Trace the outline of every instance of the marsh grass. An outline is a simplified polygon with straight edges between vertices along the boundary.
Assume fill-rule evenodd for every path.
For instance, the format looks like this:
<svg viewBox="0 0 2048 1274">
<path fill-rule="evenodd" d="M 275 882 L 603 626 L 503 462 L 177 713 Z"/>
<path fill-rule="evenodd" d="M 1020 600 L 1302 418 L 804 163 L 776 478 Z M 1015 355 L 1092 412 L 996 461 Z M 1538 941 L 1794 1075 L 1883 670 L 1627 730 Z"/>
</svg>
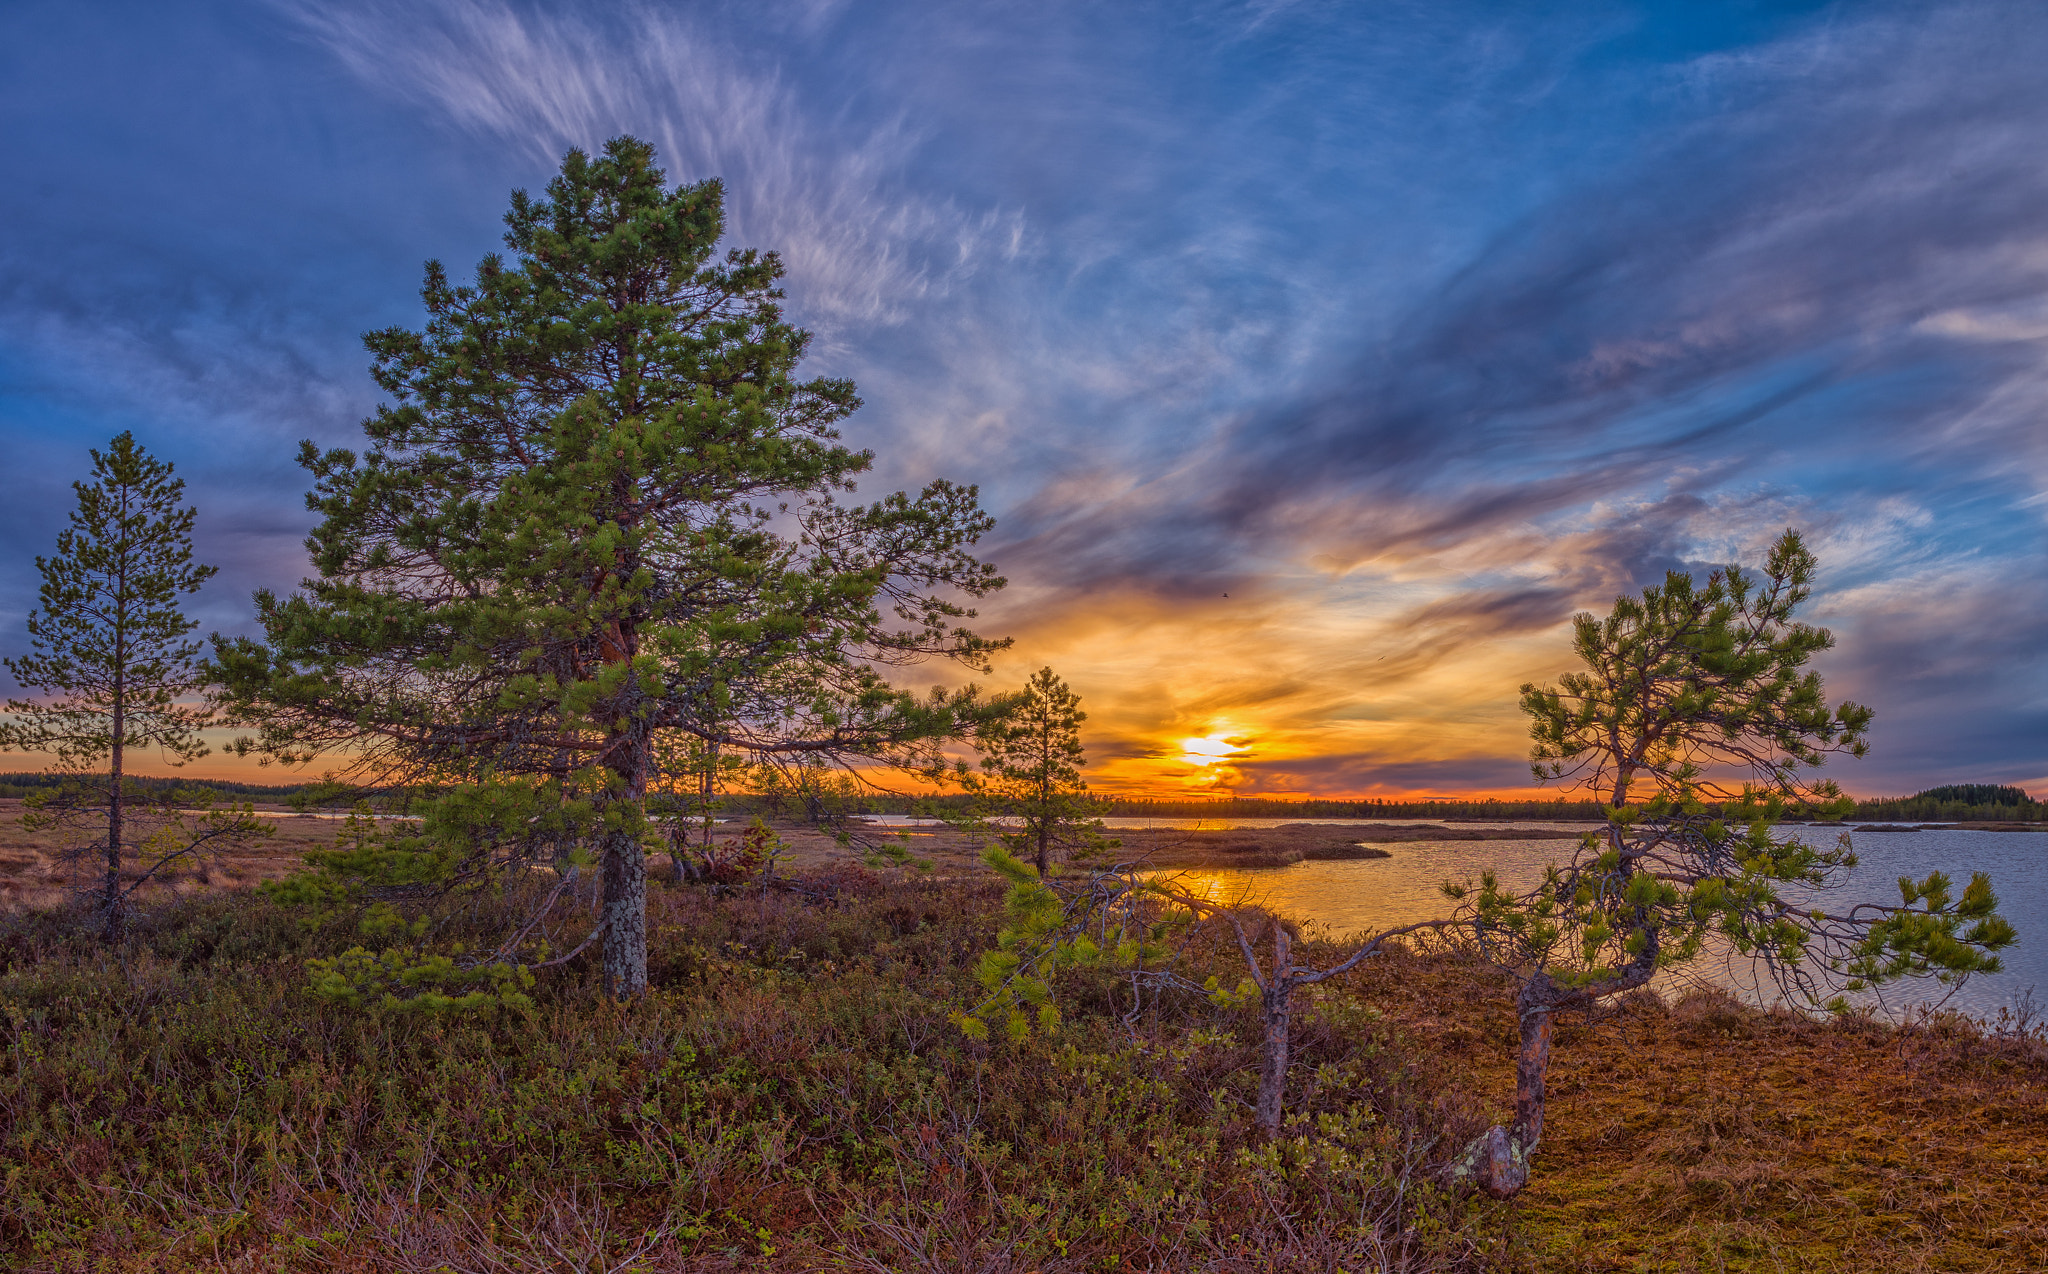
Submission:
<svg viewBox="0 0 2048 1274">
<path fill-rule="evenodd" d="M 1477 1125 L 1478 1111 L 1388 1019 L 1352 996 L 1329 994 L 1302 1021 L 1285 1138 L 1262 1146 L 1251 1134 L 1256 1024 L 1197 995 L 1134 1000 L 1128 983 L 1078 972 L 1061 992 L 1067 1020 L 1052 1037 L 974 1046 L 948 1022 L 997 923 L 1001 895 L 977 881 L 916 881 L 842 870 L 796 893 L 660 888 L 651 899 L 653 991 L 625 1006 L 596 996 L 594 970 L 570 965 L 542 984 L 534 1008 L 479 1018 L 347 1011 L 308 995 L 303 963 L 356 941 L 343 927 L 313 928 L 259 895 L 209 892 L 154 907 L 122 952 L 100 950 L 54 910 L 0 920 L 0 1250 L 29 1270 L 335 1269 L 377 1271 L 836 1269 L 959 1271 L 1478 1269 L 1502 1242 L 1503 1209 L 1451 1196 L 1438 1183 L 1444 1161 Z M 523 899 L 480 896 L 445 936 L 488 935 Z M 1232 952 L 1191 952 L 1228 974 Z"/>
<path fill-rule="evenodd" d="M 1596 1022 L 1566 1020 L 1557 1036 L 1544 1141 L 1512 1222 L 1515 1239 L 1499 1267 L 1528 1270 L 1716 1272 L 2025 1271 L 2048 1269 L 2048 1032 L 2023 1007 L 1987 1024 L 1944 1013 L 1919 1013 L 1900 1025 L 1856 1017 L 1825 1021 L 1749 1008 L 1716 991 L 1701 989 L 1670 1002 L 1644 992 Z M 1368 967 L 1354 993 L 1390 1008 L 1408 1038 L 1505 1110 L 1512 1094 L 1513 1014 L 1508 990 L 1480 965 L 1450 957 Z"/>
<path fill-rule="evenodd" d="M 28 827 L 22 823 L 22 800 L 0 798 L 0 912 L 58 909 L 97 882 L 97 864 L 79 861 L 80 854 L 97 852 L 97 836 L 77 827 Z M 146 910 L 178 896 L 245 887 L 302 869 L 304 851 L 331 843 L 337 825 L 333 820 L 287 815 L 267 820 L 273 831 L 272 836 L 229 845 L 180 865 L 181 869 L 158 874 L 147 889 L 132 898 L 134 905 Z M 139 882 L 143 866 L 133 858 L 124 864 L 123 886 Z"/>
<path fill-rule="evenodd" d="M 0 1260 L 28 1270 L 342 1269 L 371 1271 L 856 1270 L 991 1271 L 1167 1270 L 2012 1271 L 2048 1268 L 2048 1035 L 2024 1006 L 1989 1024 L 1929 1013 L 1902 1026 L 1756 1012 L 1718 993 L 1632 997 L 1619 1013 L 1560 1026 L 1547 1133 L 1530 1188 L 1511 1205 L 1451 1197 L 1438 1182 L 1447 1155 L 1506 1108 L 1513 1089 L 1511 988 L 1476 960 L 1397 952 L 1313 993 L 1297 1019 L 1285 1138 L 1262 1148 L 1251 1131 L 1256 1024 L 1193 995 L 1133 1001 L 1129 984 L 1077 972 L 1058 990 L 1066 1021 L 1053 1037 L 976 1047 L 949 1024 L 1001 911 L 994 885 L 844 870 L 810 875 L 810 894 L 665 887 L 654 892 L 653 993 L 632 1006 L 598 1000 L 592 970 L 572 965 L 542 983 L 532 1012 L 442 1019 L 344 1011 L 307 995 L 304 961 L 357 942 L 246 893 L 201 892 L 148 907 L 128 948 L 110 954 L 54 909 L 0 919 Z M 487 937 L 523 900 L 481 895 L 450 922 L 449 939 Z M 1235 953 L 1197 947 L 1189 959 L 1233 983 Z"/>
</svg>

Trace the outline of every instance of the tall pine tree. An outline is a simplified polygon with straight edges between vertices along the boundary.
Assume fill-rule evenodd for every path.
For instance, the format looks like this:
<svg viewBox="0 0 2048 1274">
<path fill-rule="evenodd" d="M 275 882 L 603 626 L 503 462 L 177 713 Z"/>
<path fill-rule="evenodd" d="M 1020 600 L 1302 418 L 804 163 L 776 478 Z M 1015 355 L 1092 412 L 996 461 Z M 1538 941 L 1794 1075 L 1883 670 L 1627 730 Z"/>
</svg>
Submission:
<svg viewBox="0 0 2048 1274">
<path fill-rule="evenodd" d="M 180 504 L 185 484 L 123 431 L 104 452 L 92 450 L 93 480 L 73 483 L 78 502 L 51 558 L 35 559 L 42 578 L 38 608 L 27 618 L 33 653 L 3 661 L 17 683 L 46 697 L 7 702 L 13 720 L 0 725 L 0 743 L 12 750 L 49 753 L 82 780 L 58 799 L 76 810 L 81 804 L 104 816 L 103 872 L 96 892 L 109 939 L 119 936 L 125 914 L 124 857 L 130 838 L 124 777 L 129 749 L 152 747 L 175 767 L 207 753 L 200 734 L 211 713 L 186 701 L 206 684 L 197 657 L 201 646 L 186 639 L 196 625 L 182 613 L 181 598 L 196 591 L 218 568 L 192 562 L 191 532 L 197 512 Z"/>
<path fill-rule="evenodd" d="M 506 219 L 510 258 L 486 257 L 469 286 L 452 286 L 438 262 L 426 267 L 427 328 L 371 333 L 375 379 L 396 400 L 365 421 L 367 452 L 301 450 L 322 520 L 309 542 L 317 575 L 292 596 L 257 595 L 265 640 L 219 641 L 216 656 L 228 703 L 262 732 L 248 745 L 295 762 L 330 753 L 383 780 L 490 788 L 497 846 L 521 801 L 552 857 L 568 824 L 600 850 L 605 987 L 630 996 L 646 987 L 645 804 L 662 734 L 681 731 L 734 755 L 807 754 L 927 763 L 952 727 L 952 704 L 892 689 L 877 669 L 937 656 L 981 668 L 992 645 L 965 628 L 962 603 L 1003 583 L 967 550 L 990 525 L 972 490 L 941 482 L 865 506 L 841 502 L 872 456 L 840 444 L 835 426 L 860 405 L 849 381 L 794 377 L 810 337 L 782 317 L 776 255 L 715 249 L 723 231 L 722 187 L 715 180 L 669 188 L 648 144 L 621 137 L 594 158 L 573 150 L 539 200 L 517 191 Z"/>
</svg>

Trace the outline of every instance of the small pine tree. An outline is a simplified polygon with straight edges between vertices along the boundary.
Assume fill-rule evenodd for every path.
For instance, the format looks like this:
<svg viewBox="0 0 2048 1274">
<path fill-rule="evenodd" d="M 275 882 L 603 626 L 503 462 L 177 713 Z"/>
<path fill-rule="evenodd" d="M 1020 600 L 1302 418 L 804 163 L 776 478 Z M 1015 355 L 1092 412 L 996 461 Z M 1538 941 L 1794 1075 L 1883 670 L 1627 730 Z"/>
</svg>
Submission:
<svg viewBox="0 0 2048 1274">
<path fill-rule="evenodd" d="M 1041 878 L 1049 872 L 1057 856 L 1088 856 L 1117 844 L 1103 835 L 1102 817 L 1107 803 L 1091 795 L 1080 771 L 1086 760 L 1078 729 L 1088 715 L 1079 708 L 1080 699 L 1049 666 L 1032 675 L 1022 691 L 995 699 L 977 737 L 983 774 L 970 780 L 978 818 L 992 814 L 1014 820 L 998 838 L 1013 855 L 1030 860 Z"/>
<path fill-rule="evenodd" d="M 1912 976 L 1949 982 L 2000 968 L 1996 952 L 2016 940 L 1986 876 L 1978 873 L 1959 896 L 1943 873 L 1899 880 L 1901 903 L 1825 910 L 1811 901 L 1820 890 L 1842 884 L 1855 859 L 1846 836 L 1832 849 L 1773 833 L 1788 809 L 1803 808 L 1838 818 L 1854 806 L 1835 785 L 1808 776 L 1832 754 L 1863 755 L 1871 710 L 1849 701 L 1830 707 L 1810 659 L 1833 646 L 1831 634 L 1791 618 L 1809 595 L 1817 564 L 1799 536 L 1788 529 L 1773 547 L 1759 577 L 1733 567 L 1711 573 L 1703 586 L 1679 571 L 1636 597 L 1620 596 L 1608 617 L 1575 616 L 1575 649 L 1589 671 L 1569 673 L 1554 687 L 1522 686 L 1521 706 L 1531 719 L 1531 764 L 1538 781 L 1577 779 L 1605 798 L 1606 826 L 1587 835 L 1571 862 L 1550 867 L 1537 888 L 1516 894 L 1486 872 L 1477 886 L 1445 885 L 1475 949 L 1520 980 L 1516 1119 L 1470 1145 L 1459 1170 L 1493 1195 L 1511 1196 L 1524 1186 L 1543 1126 L 1553 1026 L 1559 1013 L 1587 1010 L 1705 955 L 1710 938 L 1761 966 L 1792 1004 L 1846 1008 L 1843 995 Z"/>
<path fill-rule="evenodd" d="M 205 687 L 198 643 L 185 639 L 195 626 L 179 604 L 217 570 L 192 561 L 191 532 L 197 512 L 180 504 L 185 484 L 125 432 L 113 439 L 107 452 L 92 450 L 93 479 L 74 483 L 78 503 L 52 557 L 35 559 L 42 578 L 38 607 L 27 620 L 33 653 L 3 661 L 18 684 L 44 697 L 7 701 L 12 720 L 0 725 L 0 742 L 11 749 L 51 754 L 72 780 L 36 802 L 39 812 L 63 822 L 105 818 L 94 849 L 104 851 L 104 873 L 94 891 L 109 940 L 119 937 L 125 914 L 124 861 L 146 842 L 149 873 L 196 848 L 189 835 L 164 836 L 163 817 L 177 802 L 167 798 L 142 837 L 132 825 L 131 808 L 141 797 L 123 785 L 127 750 L 151 745 L 174 767 L 207 754 L 200 731 L 210 718 L 208 709 L 183 702 Z"/>
</svg>

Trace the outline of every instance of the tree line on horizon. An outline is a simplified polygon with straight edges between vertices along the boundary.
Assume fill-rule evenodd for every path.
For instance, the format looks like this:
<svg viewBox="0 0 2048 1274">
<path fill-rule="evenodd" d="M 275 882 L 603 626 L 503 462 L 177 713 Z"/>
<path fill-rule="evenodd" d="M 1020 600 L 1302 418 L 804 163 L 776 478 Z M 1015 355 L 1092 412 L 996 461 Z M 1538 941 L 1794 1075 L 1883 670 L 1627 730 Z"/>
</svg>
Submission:
<svg viewBox="0 0 2048 1274">
<path fill-rule="evenodd" d="M 1550 801 L 1530 800 L 1433 798 L 1413 800 L 1393 798 L 1274 798 L 1262 797 L 1162 798 L 1105 796 L 1109 814 L 1128 817 L 1219 818 L 1325 817 L 1499 820 L 1603 820 L 1606 808 L 1600 801 L 1559 798 Z M 2035 801 L 2023 788 L 1994 785 L 1950 785 L 1903 797 L 1857 797 L 1845 820 L 2048 821 L 2048 802 Z"/>
<path fill-rule="evenodd" d="M 308 541 L 314 574 L 292 595 L 256 594 L 261 636 L 196 641 L 179 605 L 213 570 L 193 562 L 182 482 L 123 433 L 95 461 L 28 623 L 35 650 L 6 664 L 41 699 L 10 701 L 0 744 L 55 754 L 67 781 L 31 791 L 31 819 L 82 829 L 102 872 L 94 903 L 107 943 L 120 943 L 134 890 L 186 860 L 270 834 L 247 807 L 184 809 L 207 785 L 142 785 L 124 770 L 127 750 L 152 747 L 175 763 L 203 756 L 202 726 L 237 726 L 236 754 L 334 769 L 315 792 L 405 793 L 407 822 L 354 819 L 271 897 L 357 926 L 367 944 L 311 962 L 314 993 L 369 1011 L 493 1013 L 527 1006 L 536 975 L 592 953 L 605 997 L 630 1001 L 647 991 L 649 855 L 668 849 L 680 884 L 718 884 L 773 857 L 768 828 L 715 844 L 710 813 L 734 783 L 806 816 L 847 813 L 871 797 L 854 775 L 873 765 L 963 792 L 937 811 L 982 831 L 1008 888 L 1003 933 L 974 969 L 981 996 L 953 1019 L 973 1041 L 1058 1029 L 1062 970 L 1092 966 L 1260 1014 L 1259 1129 L 1280 1136 L 1298 994 L 1408 940 L 1454 939 L 1517 982 L 1517 1112 L 1466 1149 L 1463 1177 L 1503 1198 L 1520 1190 L 1541 1137 L 1552 1034 L 1559 1014 L 1589 1012 L 1722 944 L 1756 960 L 1799 1002 L 1824 1007 L 1885 981 L 1990 972 L 2013 936 L 1983 875 L 1958 892 L 1942 874 L 1900 882 L 1901 903 L 1824 912 L 1803 893 L 1842 881 L 1854 854 L 1773 834 L 1788 818 L 1844 819 L 1858 805 L 1812 773 L 1834 754 L 1863 755 L 1872 710 L 1829 700 L 1809 661 L 1834 639 L 1794 618 L 1817 571 L 1813 553 L 1788 529 L 1755 574 L 1732 566 L 1697 581 L 1682 571 L 1572 623 L 1581 672 L 1521 689 L 1536 780 L 1584 787 L 1599 821 L 1535 889 L 1446 881 L 1444 916 L 1369 938 L 1343 958 L 1302 965 L 1287 925 L 1192 895 L 1113 855 L 1082 770 L 1079 698 L 1047 667 L 1016 692 L 901 690 L 883 672 L 938 659 L 981 673 L 1008 643 L 972 632 L 973 602 L 1005 582 L 971 551 L 992 526 L 973 489 L 942 481 L 862 505 L 848 499 L 873 456 L 841 445 L 836 425 L 860 405 L 850 381 L 794 379 L 810 335 L 783 320 L 775 255 L 716 250 L 725 226 L 718 182 L 668 187 L 647 144 L 621 137 L 595 158 L 573 150 L 540 199 L 514 193 L 505 244 L 462 286 L 428 263 L 425 330 L 393 328 L 365 338 L 390 404 L 365 421 L 367 451 L 301 449 L 320 523 Z M 1240 985 L 1181 986 L 1172 951 L 1200 929 L 1227 929 L 1247 967 Z M 524 899 L 524 919 L 484 946 L 440 945 L 436 923 L 483 896 Z M 726 857 L 692 877 L 691 854 Z"/>
<path fill-rule="evenodd" d="M 1345 818 L 1501 821 L 1603 821 L 1605 808 L 1599 801 L 1559 797 L 1551 800 L 1342 798 L 1231 796 L 1203 797 L 1149 797 L 1097 794 L 1097 814 L 1103 817 L 1211 818 Z M 1858 797 L 1843 821 L 2048 822 L 2048 802 L 2036 801 L 2026 789 L 2008 784 L 1943 785 L 1904 797 Z M 149 791 L 201 789 L 223 796 L 249 797 L 314 808 L 344 809 L 360 795 L 353 789 L 339 793 L 315 783 L 271 784 L 164 776 L 131 776 L 130 781 Z M 923 795 L 870 791 L 835 799 L 834 813 L 903 815 L 972 804 L 971 794 Z M 721 786 L 715 793 L 714 813 L 740 817 L 768 814 L 801 816 L 804 812 L 785 799 L 739 787 Z M 0 798 L 18 799 L 65 784 L 67 776 L 48 772 L 0 772 Z M 378 793 L 397 802 L 405 793 Z"/>
</svg>

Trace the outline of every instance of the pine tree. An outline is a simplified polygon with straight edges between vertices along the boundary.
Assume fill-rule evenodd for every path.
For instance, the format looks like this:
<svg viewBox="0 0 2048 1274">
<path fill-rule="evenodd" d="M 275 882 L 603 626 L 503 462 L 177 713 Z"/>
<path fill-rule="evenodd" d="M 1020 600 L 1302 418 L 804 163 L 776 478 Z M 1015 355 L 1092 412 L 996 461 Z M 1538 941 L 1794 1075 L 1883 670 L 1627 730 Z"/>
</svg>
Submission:
<svg viewBox="0 0 2048 1274">
<path fill-rule="evenodd" d="M 1846 836 L 1831 848 L 1773 834 L 1787 810 L 1806 809 L 1838 818 L 1853 806 L 1836 785 L 1810 776 L 1832 754 L 1864 755 L 1871 709 L 1847 702 L 1830 707 L 1810 659 L 1832 645 L 1832 635 L 1791 618 L 1809 594 L 1817 563 L 1796 532 L 1787 531 L 1772 548 L 1760 579 L 1734 567 L 1711 573 L 1703 588 L 1679 571 L 1636 597 L 1620 597 L 1609 617 L 1575 616 L 1573 645 L 1589 670 L 1567 674 L 1556 687 L 1522 686 L 1521 706 L 1531 719 L 1531 765 L 1539 782 L 1575 778 L 1604 797 L 1607 820 L 1567 865 L 1551 867 L 1535 890 L 1515 894 L 1487 873 L 1477 886 L 1445 886 L 1460 903 L 1459 925 L 1485 956 L 1517 977 L 1520 1042 L 1515 1121 L 1492 1130 L 1469 1147 L 1461 1169 L 1492 1194 L 1512 1195 L 1525 1183 L 1542 1132 L 1553 1025 L 1559 1013 L 1585 1009 L 1649 983 L 1656 972 L 1698 959 L 1711 939 L 1757 962 L 1793 1005 L 1846 1007 L 1844 996 L 1904 977 L 1934 977 L 1946 983 L 2000 967 L 1996 952 L 2015 940 L 1986 877 L 1979 873 L 1958 897 L 1943 874 L 1900 881 L 1900 904 L 1823 909 L 1816 892 L 1841 883 L 1855 860 Z"/>
<path fill-rule="evenodd" d="M 1091 795 L 1080 771 L 1086 759 L 1078 728 L 1087 718 L 1077 694 L 1047 666 L 1031 676 L 1021 691 L 992 700 L 976 738 L 983 773 L 970 783 L 976 815 L 1006 817 L 1011 829 L 999 835 L 1009 852 L 1029 860 L 1043 878 L 1059 856 L 1086 856 L 1115 845 L 1102 834 L 1105 803 Z"/>
<path fill-rule="evenodd" d="M 621 137 L 595 158 L 573 150 L 540 199 L 514 193 L 505 238 L 513 258 L 486 257 L 470 286 L 452 286 L 438 262 L 426 268 L 426 330 L 391 329 L 368 336 L 377 382 L 397 400 L 364 422 L 368 451 L 302 449 L 321 523 L 309 542 L 317 575 L 292 597 L 257 596 L 264 641 L 220 641 L 216 656 L 228 702 L 262 731 L 246 746 L 297 763 L 325 753 L 380 781 L 492 787 L 493 828 L 477 852 L 541 854 L 502 829 L 530 825 L 551 858 L 566 835 L 595 841 L 601 881 L 605 987 L 630 996 L 646 987 L 646 802 L 660 736 L 680 731 L 733 756 L 820 755 L 928 765 L 953 724 L 951 703 L 893 689 L 878 670 L 936 656 L 981 668 L 992 645 L 961 625 L 974 614 L 953 598 L 983 595 L 1003 582 L 967 551 L 990 524 L 972 490 L 941 482 L 865 506 L 840 502 L 872 457 L 840 444 L 835 426 L 860 405 L 850 381 L 794 378 L 810 336 L 783 318 L 775 254 L 715 251 L 723 232 L 722 188 L 715 180 L 668 188 L 647 144 Z"/>
<path fill-rule="evenodd" d="M 92 450 L 93 479 L 73 483 L 78 502 L 51 558 L 35 559 L 42 577 L 38 608 L 27 618 L 33 653 L 3 661 L 16 682 L 47 697 L 7 702 L 13 719 L 0 727 L 0 740 L 10 749 L 48 753 L 81 780 L 53 795 L 51 808 L 93 808 L 106 820 L 99 842 L 104 871 L 95 893 L 109 940 L 119 936 L 126 911 L 122 874 L 132 838 L 126 805 L 135 798 L 123 784 L 128 750 L 152 746 L 174 767 L 207 754 L 200 732 L 210 718 L 209 710 L 183 702 L 205 686 L 197 642 L 185 640 L 196 624 L 182 613 L 180 597 L 196 592 L 217 568 L 192 562 L 191 534 L 197 511 L 180 507 L 184 484 L 167 464 L 151 458 L 126 431 L 113 439 L 106 453 Z M 97 780 L 82 781 L 104 763 L 107 772 Z"/>
</svg>

